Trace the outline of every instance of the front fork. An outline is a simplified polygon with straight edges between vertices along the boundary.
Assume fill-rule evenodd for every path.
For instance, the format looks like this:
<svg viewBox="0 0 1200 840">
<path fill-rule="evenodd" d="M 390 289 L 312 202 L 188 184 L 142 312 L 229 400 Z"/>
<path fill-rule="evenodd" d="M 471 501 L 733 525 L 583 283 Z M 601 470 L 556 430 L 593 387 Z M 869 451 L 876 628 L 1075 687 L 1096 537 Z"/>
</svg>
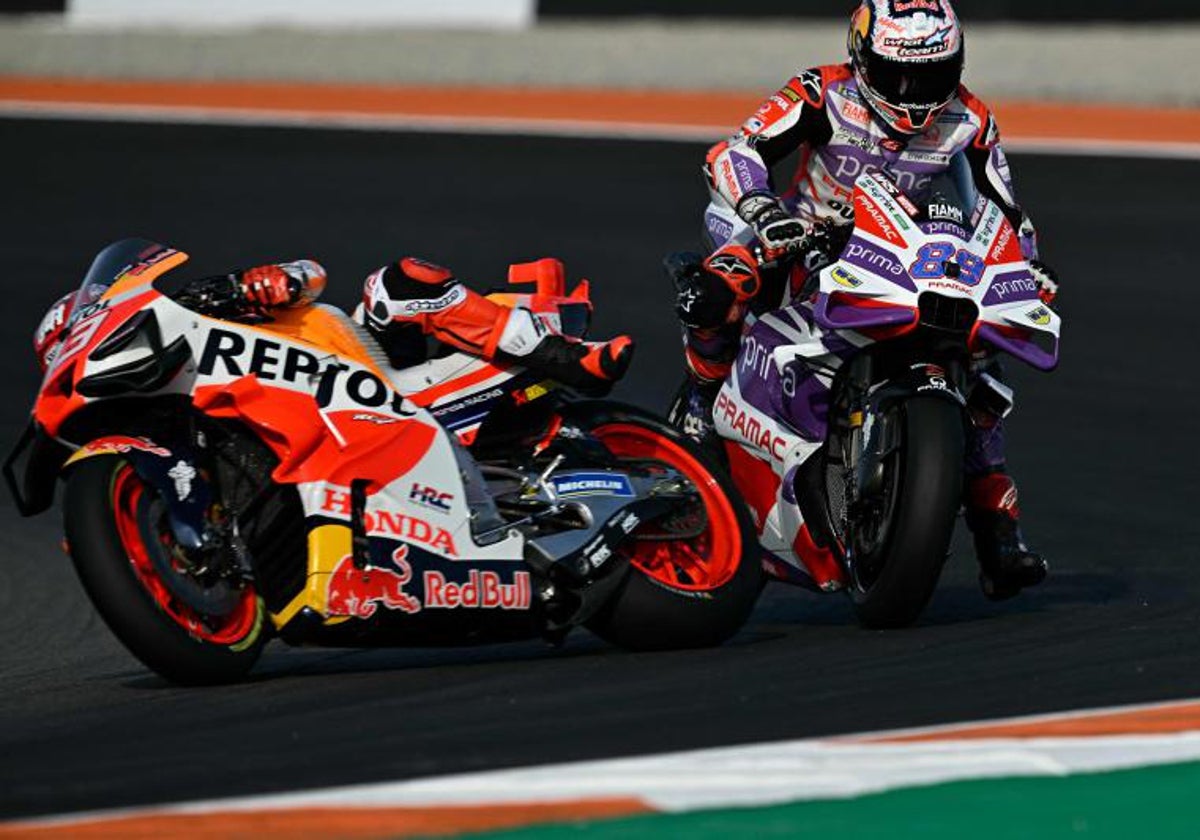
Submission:
<svg viewBox="0 0 1200 840">
<path fill-rule="evenodd" d="M 862 353 L 849 361 L 836 381 L 830 405 L 829 430 L 825 446 L 825 458 L 810 458 L 798 479 L 806 485 L 797 495 L 798 499 L 818 491 L 815 497 L 822 500 L 821 510 L 805 510 L 804 514 L 818 540 L 834 549 L 843 564 L 849 563 L 848 550 L 837 536 L 842 530 L 832 521 L 825 473 L 830 467 L 840 468 L 845 482 L 844 515 L 849 519 L 862 505 L 875 503 L 884 491 L 885 460 L 904 443 L 900 414 L 889 409 L 905 400 L 921 396 L 930 396 L 951 401 L 966 409 L 967 364 L 955 355 L 940 357 L 932 354 L 929 361 L 897 362 L 895 358 L 878 359 L 872 353 Z"/>
</svg>

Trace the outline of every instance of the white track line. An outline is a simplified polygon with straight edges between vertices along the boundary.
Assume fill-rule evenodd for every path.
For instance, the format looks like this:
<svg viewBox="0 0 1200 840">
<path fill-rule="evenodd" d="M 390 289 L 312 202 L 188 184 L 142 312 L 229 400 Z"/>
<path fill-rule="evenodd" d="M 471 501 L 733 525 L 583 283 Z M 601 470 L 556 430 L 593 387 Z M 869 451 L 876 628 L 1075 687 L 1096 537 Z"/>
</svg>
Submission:
<svg viewBox="0 0 1200 840">
<path fill-rule="evenodd" d="M 46 118 L 128 122 L 382 131 L 520 135 L 529 135 L 568 138 L 695 142 L 710 142 L 731 132 L 730 126 L 666 124 L 549 119 L 437 116 L 414 114 L 381 114 L 357 112 L 307 112 L 185 106 L 103 104 L 84 102 L 36 102 L 24 100 L 0 100 L 0 117 L 42 119 Z M 1004 142 L 1008 151 L 1041 154 L 1132 157 L 1200 160 L 1200 143 L 1076 139 L 1072 138 L 1037 138 L 1008 135 Z"/>
<path fill-rule="evenodd" d="M 292 810 L 308 808 L 366 808 L 443 807 L 565 802 L 601 798 L 635 798 L 664 813 L 728 807 L 758 807 L 805 800 L 848 798 L 895 789 L 970 779 L 1050 776 L 1118 770 L 1145 766 L 1200 761 L 1200 731 L 1171 734 L 987 739 L 909 743 L 861 743 L 862 738 L 812 739 L 699 750 L 631 758 L 580 762 L 290 793 L 41 818 L 9 825 L 64 825 L 122 817 Z M 1155 704 L 982 722 L 971 726 L 1019 724 L 1131 711 L 1165 708 L 1180 704 Z"/>
</svg>

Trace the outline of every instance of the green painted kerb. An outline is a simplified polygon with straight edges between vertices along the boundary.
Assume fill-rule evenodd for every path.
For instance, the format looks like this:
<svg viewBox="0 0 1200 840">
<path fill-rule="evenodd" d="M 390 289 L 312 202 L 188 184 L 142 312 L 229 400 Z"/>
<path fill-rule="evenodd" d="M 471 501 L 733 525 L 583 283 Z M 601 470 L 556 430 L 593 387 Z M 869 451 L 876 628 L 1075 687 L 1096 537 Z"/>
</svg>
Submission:
<svg viewBox="0 0 1200 840">
<path fill-rule="evenodd" d="M 967 781 L 893 791 L 844 800 L 809 801 L 773 807 L 701 811 L 675 815 L 655 815 L 599 822 L 560 824 L 487 834 L 495 838 L 658 838 L 667 837 L 714 838 L 750 837 L 853 838 L 919 838 L 923 840 L 988 840 L 1066 837 L 1159 840 L 1174 838 L 1200 839 L 1200 762 L 1097 774 Z"/>
</svg>

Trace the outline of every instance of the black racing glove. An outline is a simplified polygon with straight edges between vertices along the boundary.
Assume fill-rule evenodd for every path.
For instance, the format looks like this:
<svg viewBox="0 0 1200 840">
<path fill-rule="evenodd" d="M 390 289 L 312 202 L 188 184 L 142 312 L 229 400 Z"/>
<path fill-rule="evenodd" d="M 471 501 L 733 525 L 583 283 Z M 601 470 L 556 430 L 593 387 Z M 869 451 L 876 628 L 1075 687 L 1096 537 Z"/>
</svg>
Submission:
<svg viewBox="0 0 1200 840">
<path fill-rule="evenodd" d="M 703 268 L 703 258 L 698 254 L 683 252 L 669 255 L 664 261 L 664 268 L 675 289 L 676 295 L 676 313 L 682 325 L 695 329 L 713 329 L 725 323 L 735 302 L 735 295 L 725 284 L 717 282 Z"/>
<path fill-rule="evenodd" d="M 789 214 L 777 197 L 763 194 L 753 194 L 742 198 L 737 208 L 737 214 L 753 228 L 758 239 L 768 251 L 768 256 L 773 257 L 786 254 L 795 254 L 804 250 L 807 237 L 807 231 L 802 223 Z"/>
</svg>

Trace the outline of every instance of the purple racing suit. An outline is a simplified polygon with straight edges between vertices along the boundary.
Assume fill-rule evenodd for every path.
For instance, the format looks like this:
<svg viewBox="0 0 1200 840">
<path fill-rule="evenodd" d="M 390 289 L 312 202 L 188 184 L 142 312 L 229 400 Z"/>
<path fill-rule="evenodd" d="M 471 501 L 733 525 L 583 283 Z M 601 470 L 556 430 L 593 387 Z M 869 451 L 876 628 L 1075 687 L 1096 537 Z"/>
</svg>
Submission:
<svg viewBox="0 0 1200 840">
<path fill-rule="evenodd" d="M 908 138 L 891 136 L 866 103 L 848 64 L 807 69 L 766 100 L 733 138 L 717 144 L 708 153 L 705 168 L 712 200 L 704 215 L 704 231 L 714 249 L 753 241 L 755 232 L 735 212 L 740 202 L 752 195 L 780 195 L 786 209 L 808 226 L 825 219 L 837 225 L 851 224 L 854 214 L 852 199 L 855 180 L 865 172 L 886 171 L 906 193 L 919 194 L 936 176 L 964 163 L 975 189 L 997 202 L 1019 232 L 1022 252 L 1027 259 L 1038 258 L 1036 231 L 1016 201 L 1007 159 L 998 142 L 998 129 L 989 109 L 963 86 L 926 132 Z M 715 423 L 721 434 L 752 444 L 732 426 L 741 411 L 753 412 L 761 424 L 775 426 L 775 434 L 758 436 L 769 443 L 760 456 L 782 474 L 801 463 L 824 438 L 824 413 L 830 380 L 798 367 L 786 372 L 788 399 L 776 394 L 779 373 L 762 364 L 776 346 L 799 342 L 823 342 L 830 355 L 843 358 L 854 351 L 854 336 L 830 335 L 813 324 L 809 301 L 791 297 L 798 285 L 785 285 L 781 300 L 760 301 L 750 309 L 762 315 L 745 328 L 729 377 L 716 404 Z M 965 472 L 970 477 L 1004 470 L 1003 417 L 972 412 L 975 422 L 969 438 Z M 733 358 L 733 348 L 718 346 L 737 339 L 737 330 L 688 330 L 686 334 L 689 364 L 709 379 Z M 973 366 L 972 387 L 992 390 L 988 405 L 1011 404 L 1012 393 L 1000 380 L 1000 365 L 993 356 L 979 356 Z M 789 188 L 778 194 L 770 169 L 796 151 L 800 160 Z M 784 440 L 790 452 L 780 450 Z"/>
</svg>

